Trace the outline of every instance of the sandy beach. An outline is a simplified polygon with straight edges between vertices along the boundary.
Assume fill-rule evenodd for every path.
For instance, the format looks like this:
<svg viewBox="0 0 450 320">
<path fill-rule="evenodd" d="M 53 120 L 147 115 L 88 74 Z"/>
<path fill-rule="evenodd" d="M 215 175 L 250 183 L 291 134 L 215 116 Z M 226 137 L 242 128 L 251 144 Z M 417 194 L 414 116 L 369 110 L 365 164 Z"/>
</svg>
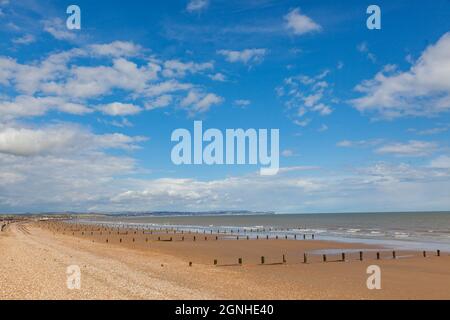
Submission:
<svg viewBox="0 0 450 320">
<path fill-rule="evenodd" d="M 22 222 L 9 225 L 0 235 L 0 270 L 0 299 L 450 299 L 450 255 L 444 252 L 438 257 L 435 252 L 428 252 L 425 259 L 420 252 L 397 252 L 397 259 L 392 258 L 392 252 L 373 246 L 315 240 L 249 239 L 242 237 L 238 240 L 214 234 L 184 234 L 159 231 L 126 230 L 87 228 L 75 231 L 61 224 L 57 226 L 46 223 Z M 381 290 L 369 290 L 366 285 L 367 276 L 366 270 L 369 265 L 378 265 L 382 271 Z M 78 265 L 81 270 L 81 289 L 69 290 L 66 285 L 67 277 L 66 270 L 69 265 Z M 311 254 L 316 250 L 326 249 L 348 250 L 345 263 L 341 261 L 341 254 L 328 254 L 326 264 L 321 254 Z M 364 250 L 364 260 L 359 262 L 359 250 Z M 308 252 L 308 263 L 303 263 L 304 252 Z M 381 260 L 376 260 L 376 252 L 380 252 Z M 261 264 L 261 256 L 265 256 L 265 264 Z M 242 258 L 242 266 L 237 262 Z"/>
</svg>

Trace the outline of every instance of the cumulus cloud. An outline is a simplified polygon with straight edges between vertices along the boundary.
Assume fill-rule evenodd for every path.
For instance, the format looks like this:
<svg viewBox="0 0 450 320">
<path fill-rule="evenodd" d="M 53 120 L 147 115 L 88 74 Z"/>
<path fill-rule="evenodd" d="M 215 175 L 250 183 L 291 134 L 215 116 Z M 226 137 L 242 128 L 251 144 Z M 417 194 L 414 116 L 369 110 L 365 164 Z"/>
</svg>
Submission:
<svg viewBox="0 0 450 320">
<path fill-rule="evenodd" d="M 189 62 L 184 63 L 178 60 L 168 60 L 164 62 L 164 68 L 162 74 L 166 77 L 174 78 L 173 77 L 179 78 L 184 76 L 188 73 L 194 74 L 202 71 L 209 70 L 213 69 L 214 66 L 212 62 L 201 63 Z"/>
<path fill-rule="evenodd" d="M 292 9 L 288 14 L 287 13 L 284 17 L 286 28 L 293 32 L 296 35 L 301 35 L 313 32 L 321 31 L 322 27 L 311 19 L 311 18 L 301 13 L 299 8 Z"/>
<path fill-rule="evenodd" d="M 225 57 L 227 61 L 234 63 L 239 62 L 246 64 L 253 64 L 261 62 L 264 58 L 267 52 L 267 49 L 261 48 L 254 48 L 252 49 L 245 49 L 241 51 L 233 50 L 218 50 L 217 53 Z"/>
<path fill-rule="evenodd" d="M 87 113 L 94 109 L 98 109 L 110 115 L 129 115 L 138 113 L 138 108 L 127 105 L 108 105 L 103 100 L 111 101 L 111 97 L 146 101 L 146 110 L 166 106 L 170 104 L 174 95 L 180 96 L 196 85 L 178 80 L 190 74 L 194 74 L 214 70 L 213 62 L 196 63 L 192 61 L 184 62 L 173 59 L 164 61 L 158 59 L 154 56 L 146 57 L 144 48 L 131 42 L 116 41 L 111 43 L 101 44 L 94 44 L 51 54 L 41 60 L 24 63 L 20 63 L 10 57 L 0 56 L 0 86 L 5 86 L 9 91 L 13 91 L 12 97 L 4 96 L 0 97 L 0 118 L 7 119 L 22 117 L 41 116 L 52 110 L 77 114 Z M 202 112 L 208 109 L 212 105 L 219 102 L 218 95 L 210 94 L 201 101 L 197 101 L 197 109 Z M 100 105 L 92 105 L 93 99 Z M 194 112 L 196 108 L 191 108 L 190 112 Z"/>
<path fill-rule="evenodd" d="M 310 76 L 302 74 L 288 77 L 284 79 L 283 85 L 279 86 L 275 89 L 279 98 L 284 101 L 284 105 L 292 114 L 294 121 L 297 125 L 304 126 L 308 125 L 311 119 L 305 117 L 312 113 L 318 114 L 322 116 L 329 116 L 333 111 L 332 103 L 333 105 L 336 101 L 332 95 L 332 85 L 326 79 L 330 72 L 330 70 L 326 69 L 321 72 L 313 76 Z"/>
<path fill-rule="evenodd" d="M 82 154 L 102 149 L 135 149 L 139 146 L 136 144 L 143 141 L 147 138 L 141 137 L 132 137 L 117 133 L 96 135 L 78 126 L 72 125 L 56 125 L 36 129 L 24 127 L 13 126 L 0 129 L 0 153 L 18 156 L 33 156 L 51 154 L 55 155 Z"/>
<path fill-rule="evenodd" d="M 364 81 L 356 87 L 357 91 L 364 95 L 351 101 L 352 105 L 358 110 L 362 112 L 370 112 L 384 118 L 396 118 L 406 116 L 430 116 L 450 111 L 450 57 L 448 53 L 450 50 L 450 33 L 446 33 L 434 44 L 429 46 L 421 55 L 419 59 L 414 63 L 408 71 L 398 72 L 393 68 L 385 68 L 381 71 L 377 73 L 373 79 Z"/>
<path fill-rule="evenodd" d="M 88 114 L 93 110 L 81 104 L 71 102 L 59 97 L 37 97 L 22 95 L 10 100 L 4 100 L 0 99 L 0 120 L 10 120 L 18 118 L 28 117 L 41 116 L 51 110 L 78 115 Z"/>
<path fill-rule="evenodd" d="M 100 44 L 94 44 L 89 46 L 90 50 L 93 54 L 109 56 L 116 57 L 135 56 L 139 54 L 142 50 L 141 46 L 137 45 L 132 42 L 124 41 L 114 41 L 110 43 Z"/>
<path fill-rule="evenodd" d="M 71 31 L 67 29 L 65 21 L 59 18 L 53 18 L 55 19 L 44 20 L 43 23 L 44 27 L 44 31 L 45 31 L 52 35 L 55 39 L 62 40 L 72 40 L 76 39 L 76 33 Z"/>
<path fill-rule="evenodd" d="M 187 107 L 193 112 L 197 112 L 201 113 L 207 111 L 212 106 L 223 102 L 223 98 L 214 94 L 210 93 L 206 93 L 194 90 L 191 90 L 185 98 L 181 101 L 180 105 L 183 107 Z"/>
<path fill-rule="evenodd" d="M 99 106 L 98 109 L 105 114 L 112 116 L 125 116 L 139 114 L 137 113 L 141 112 L 141 108 L 140 107 L 133 104 L 115 102 L 113 103 L 107 104 Z"/>
</svg>

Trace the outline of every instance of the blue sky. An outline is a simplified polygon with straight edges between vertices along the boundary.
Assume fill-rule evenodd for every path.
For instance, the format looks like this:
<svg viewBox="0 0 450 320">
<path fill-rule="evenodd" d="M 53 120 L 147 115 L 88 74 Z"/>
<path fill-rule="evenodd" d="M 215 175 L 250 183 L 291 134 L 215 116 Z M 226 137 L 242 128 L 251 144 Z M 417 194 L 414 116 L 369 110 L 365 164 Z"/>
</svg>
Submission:
<svg viewBox="0 0 450 320">
<path fill-rule="evenodd" d="M 382 30 L 368 30 L 366 9 L 372 1 L 307 1 L 233 0 L 128 1 L 125 6 L 122 1 L 0 1 L 0 212 L 38 211 L 207 210 L 245 209 L 284 212 L 312 212 L 448 210 L 450 206 L 450 152 L 449 147 L 450 117 L 450 2 L 445 0 L 425 1 L 377 1 L 381 9 Z M 280 128 L 280 172 L 274 177 L 259 177 L 259 165 L 175 166 L 170 159 L 172 130 L 179 128 L 192 129 L 194 120 L 202 120 L 204 128 Z M 66 9 L 71 3 L 81 7 L 81 30 L 68 30 Z"/>
</svg>

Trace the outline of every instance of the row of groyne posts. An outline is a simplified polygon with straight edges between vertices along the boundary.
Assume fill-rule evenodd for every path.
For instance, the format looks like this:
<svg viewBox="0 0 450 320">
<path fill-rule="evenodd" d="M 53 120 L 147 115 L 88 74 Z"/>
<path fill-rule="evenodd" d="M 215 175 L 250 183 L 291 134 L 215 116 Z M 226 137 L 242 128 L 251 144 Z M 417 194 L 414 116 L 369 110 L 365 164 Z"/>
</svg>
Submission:
<svg viewBox="0 0 450 320">
<path fill-rule="evenodd" d="M 158 236 L 158 241 L 185 241 L 184 234 L 193 235 L 192 240 L 195 241 L 204 239 L 205 241 L 209 239 L 206 233 L 212 235 L 215 233 L 214 239 L 219 241 L 219 235 L 224 235 L 226 240 L 248 240 L 253 239 L 260 240 L 264 239 L 269 240 L 277 239 L 294 240 L 315 240 L 315 234 L 297 234 L 289 235 L 285 234 L 284 236 L 278 235 L 270 236 L 267 234 L 263 236 L 258 234 L 249 236 L 249 234 L 257 233 L 276 232 L 284 232 L 291 231 L 291 229 L 262 228 L 257 230 L 251 229 L 223 230 L 219 229 L 215 230 L 208 230 L 204 229 L 203 232 L 196 230 L 194 231 L 175 228 L 167 228 L 159 227 L 151 229 L 139 228 L 134 228 L 121 225 L 113 227 L 106 225 L 95 226 L 87 224 L 75 224 L 69 227 L 68 224 L 64 225 L 60 225 L 60 223 L 52 223 L 53 225 L 49 226 L 49 229 L 58 232 L 72 232 L 72 236 L 77 232 L 81 233 L 82 236 L 90 234 L 92 237 L 96 231 L 102 236 L 104 231 L 106 235 L 129 235 L 138 234 L 149 235 L 165 233 L 167 237 Z M 176 238 L 168 235 L 175 234 L 181 235 L 181 238 L 175 239 Z M 198 236 L 203 233 L 204 237 Z M 109 242 L 108 237 L 105 242 Z M 146 242 L 148 242 L 148 238 L 146 238 Z M 135 242 L 134 237 L 132 242 Z"/>
<path fill-rule="evenodd" d="M 46 227 L 50 230 L 63 233 L 70 232 L 75 236 L 75 232 L 79 232 L 82 236 L 87 235 L 93 236 L 95 231 L 102 236 L 104 231 L 106 235 L 132 235 L 143 234 L 158 235 L 162 233 L 167 235 L 171 233 L 176 234 L 194 234 L 192 240 L 196 242 L 198 234 L 202 232 L 188 230 L 188 231 L 175 228 L 165 228 L 161 227 L 150 229 L 128 228 L 124 225 L 115 227 L 111 227 L 110 225 L 70 224 L 63 222 L 46 222 Z M 217 234 L 225 234 L 227 240 L 235 240 L 245 239 L 250 240 L 250 236 L 242 236 L 242 232 L 248 232 L 287 231 L 290 229 L 278 229 L 270 228 L 257 230 L 247 229 L 237 229 L 237 232 L 232 230 L 223 230 L 217 229 Z M 325 263 L 328 262 L 343 262 L 350 261 L 348 252 L 341 252 L 340 259 L 336 260 L 336 254 L 322 254 L 321 261 Z M 270 237 L 267 234 L 264 238 L 257 235 L 251 239 L 276 239 L 295 240 L 308 239 L 315 240 L 315 235 L 310 233 L 309 238 L 304 234 L 298 237 L 295 233 L 291 238 L 278 236 Z M 389 258 L 394 260 L 398 258 L 398 252 L 394 250 L 390 251 L 384 250 L 376 253 L 376 260 L 382 260 Z M 260 257 L 260 265 L 278 265 L 287 263 L 287 259 L 286 254 L 281 254 L 281 261 L 268 263 L 265 256 Z M 303 264 L 311 263 L 312 257 L 320 256 L 320 254 L 304 252 L 303 255 Z M 441 256 L 441 252 L 439 249 L 435 251 L 422 251 L 421 253 L 424 258 L 428 256 Z M 171 242 L 174 241 L 174 237 L 164 237 L 158 236 L 157 241 Z M 363 251 L 358 251 L 359 258 L 354 260 L 364 261 L 365 256 Z M 241 256 L 234 265 L 242 266 L 244 261 Z M 213 265 L 218 266 L 231 264 L 219 264 L 219 259 L 213 259 Z M 182 236 L 178 241 L 184 241 L 186 237 Z M 231 236 L 234 232 L 241 235 Z M 189 261 L 189 266 L 193 265 L 193 261 Z M 213 234 L 213 230 L 209 230 L 209 234 Z M 119 243 L 123 242 L 122 238 L 119 238 Z M 149 242 L 149 238 L 145 238 L 145 242 Z M 215 240 L 220 240 L 216 234 Z M 209 240 L 206 235 L 203 240 Z M 133 236 L 132 242 L 137 241 Z M 110 243 L 107 237 L 105 242 Z M 208 233 L 204 229 L 203 234 Z M 122 228 L 127 230 L 123 232 Z M 380 253 L 384 253 L 383 257 Z M 390 255 L 386 256 L 387 252 Z"/>
</svg>

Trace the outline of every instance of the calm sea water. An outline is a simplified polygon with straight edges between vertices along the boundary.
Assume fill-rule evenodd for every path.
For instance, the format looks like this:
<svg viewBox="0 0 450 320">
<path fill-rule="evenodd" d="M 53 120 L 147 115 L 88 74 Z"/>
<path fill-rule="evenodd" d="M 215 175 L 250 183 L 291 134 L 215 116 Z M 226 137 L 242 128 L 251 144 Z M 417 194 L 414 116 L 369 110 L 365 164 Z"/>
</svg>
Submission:
<svg viewBox="0 0 450 320">
<path fill-rule="evenodd" d="M 177 216 L 155 217 L 148 216 L 140 217 L 109 217 L 95 218 L 95 222 L 118 224 L 129 224 L 134 226 L 173 227 L 195 230 L 234 229 L 243 228 L 259 230 L 266 229 L 265 232 L 273 235 L 278 234 L 282 236 L 286 234 L 315 234 L 317 239 L 353 242 L 375 243 L 397 248 L 434 249 L 439 249 L 450 252 L 450 212 L 437 213 L 433 212 L 421 212 L 419 213 L 350 213 L 328 214 L 282 214 L 260 215 L 231 215 L 209 216 Z M 268 231 L 271 228 L 275 230 Z"/>
</svg>

